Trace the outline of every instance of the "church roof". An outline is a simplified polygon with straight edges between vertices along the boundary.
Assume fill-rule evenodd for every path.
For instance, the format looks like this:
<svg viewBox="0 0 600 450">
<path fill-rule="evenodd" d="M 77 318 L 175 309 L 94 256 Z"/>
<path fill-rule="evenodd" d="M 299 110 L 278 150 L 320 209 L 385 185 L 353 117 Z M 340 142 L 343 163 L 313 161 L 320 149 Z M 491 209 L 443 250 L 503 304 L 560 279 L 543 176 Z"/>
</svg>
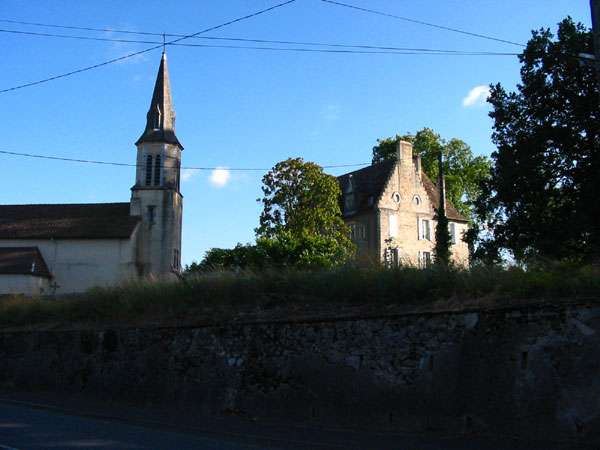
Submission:
<svg viewBox="0 0 600 450">
<path fill-rule="evenodd" d="M 145 129 L 142 135 L 135 144 L 147 142 L 172 143 L 183 149 L 175 134 L 175 114 L 172 101 L 169 76 L 166 57 L 164 50 L 162 56 L 156 79 L 151 103 L 147 115 L 147 121 Z"/>
<path fill-rule="evenodd" d="M 41 204 L 19 205 L 0 205 L 0 239 L 110 239 L 129 238 L 140 220 L 138 216 L 130 216 L 130 203 L 98 203 L 96 204 Z"/>
<path fill-rule="evenodd" d="M 386 160 L 346 174 L 339 176 L 338 179 L 343 193 L 351 178 L 354 192 L 357 196 L 357 207 L 353 215 L 372 210 L 375 208 L 381 195 L 384 190 L 388 180 L 392 174 L 396 164 L 396 160 Z M 437 187 L 424 172 L 421 172 L 421 181 L 428 195 L 432 207 L 437 209 L 439 205 L 439 192 Z M 446 201 L 446 215 L 449 220 L 466 222 L 469 220 L 458 212 L 451 202 Z"/>
<path fill-rule="evenodd" d="M 37 247 L 0 247 L 0 274 L 15 274 L 32 275 L 42 277 L 51 278 L 51 275 L 43 258 Z"/>
</svg>

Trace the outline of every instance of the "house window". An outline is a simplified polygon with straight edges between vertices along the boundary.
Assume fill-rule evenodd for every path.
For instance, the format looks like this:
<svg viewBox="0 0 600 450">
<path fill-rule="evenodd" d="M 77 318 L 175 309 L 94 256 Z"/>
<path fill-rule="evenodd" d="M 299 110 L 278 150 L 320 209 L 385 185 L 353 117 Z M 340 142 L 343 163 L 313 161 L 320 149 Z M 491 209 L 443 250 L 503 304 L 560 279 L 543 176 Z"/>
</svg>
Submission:
<svg viewBox="0 0 600 450">
<path fill-rule="evenodd" d="M 389 236 L 393 238 L 398 236 L 398 226 L 397 215 L 395 214 L 391 214 L 388 216 L 389 228 Z"/>
<path fill-rule="evenodd" d="M 420 219 L 419 222 L 419 239 L 422 240 L 431 240 L 431 221 L 427 219 Z"/>
<path fill-rule="evenodd" d="M 398 192 L 394 192 L 392 195 L 392 198 L 395 203 L 400 203 L 401 199 L 401 197 L 399 193 Z"/>
<path fill-rule="evenodd" d="M 415 195 L 413 199 L 414 204 L 417 205 L 417 206 L 421 204 L 421 200 L 419 196 Z"/>
<path fill-rule="evenodd" d="M 398 248 L 387 247 L 384 252 L 384 263 L 387 268 L 399 267 L 400 263 L 400 249 Z"/>
<path fill-rule="evenodd" d="M 356 241 L 362 240 L 362 241 L 366 240 L 366 228 L 363 224 L 357 223 L 353 223 L 349 225 L 350 231 L 350 236 L 351 240 Z"/>
<path fill-rule="evenodd" d="M 152 155 L 147 155 L 146 158 L 145 182 L 146 187 L 151 185 L 152 169 Z"/>
<path fill-rule="evenodd" d="M 432 260 L 431 256 L 431 252 L 424 251 L 419 253 L 419 264 L 421 268 L 427 268 L 431 266 Z"/>
<path fill-rule="evenodd" d="M 451 244 L 456 244 L 456 225 L 455 223 L 451 223 L 449 224 L 449 228 L 450 240 Z"/>
<path fill-rule="evenodd" d="M 161 167 L 161 156 L 157 155 L 155 160 L 154 171 L 154 185 L 156 186 L 160 185 Z"/>
</svg>

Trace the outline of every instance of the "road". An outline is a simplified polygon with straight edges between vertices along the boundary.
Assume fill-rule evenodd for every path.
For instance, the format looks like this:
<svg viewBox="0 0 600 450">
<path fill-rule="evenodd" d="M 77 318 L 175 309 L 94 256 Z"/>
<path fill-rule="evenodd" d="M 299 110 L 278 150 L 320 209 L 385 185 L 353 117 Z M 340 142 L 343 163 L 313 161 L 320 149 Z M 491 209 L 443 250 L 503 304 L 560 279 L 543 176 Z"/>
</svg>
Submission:
<svg viewBox="0 0 600 450">
<path fill-rule="evenodd" d="M 157 425 L 132 423 L 119 418 L 111 419 L 87 417 L 68 414 L 52 409 L 0 402 L 0 450 L 77 449 L 121 450 L 125 449 L 182 450 L 237 450 L 342 449 L 448 450 L 473 450 L 560 449 L 568 447 L 543 444 L 534 445 L 530 443 L 507 440 L 495 440 L 479 438 L 428 438 L 387 434 L 371 434 L 337 430 L 324 430 L 300 431 L 292 427 L 286 432 L 259 434 L 229 433 L 227 429 L 202 431 L 178 431 Z"/>
</svg>

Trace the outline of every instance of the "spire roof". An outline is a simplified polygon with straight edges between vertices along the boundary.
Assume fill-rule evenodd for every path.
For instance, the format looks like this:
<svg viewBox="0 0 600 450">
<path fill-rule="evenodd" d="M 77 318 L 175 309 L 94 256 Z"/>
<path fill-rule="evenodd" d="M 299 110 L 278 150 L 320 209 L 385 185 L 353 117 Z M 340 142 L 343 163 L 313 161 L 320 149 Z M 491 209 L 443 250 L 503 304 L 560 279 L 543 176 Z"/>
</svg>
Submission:
<svg viewBox="0 0 600 450">
<path fill-rule="evenodd" d="M 146 127 L 142 135 L 135 144 L 137 145 L 144 142 L 152 142 L 169 143 L 177 145 L 183 150 L 183 147 L 175 135 L 175 113 L 173 107 L 167 63 L 166 52 L 163 51 L 150 106 L 147 115 L 147 120 Z"/>
</svg>

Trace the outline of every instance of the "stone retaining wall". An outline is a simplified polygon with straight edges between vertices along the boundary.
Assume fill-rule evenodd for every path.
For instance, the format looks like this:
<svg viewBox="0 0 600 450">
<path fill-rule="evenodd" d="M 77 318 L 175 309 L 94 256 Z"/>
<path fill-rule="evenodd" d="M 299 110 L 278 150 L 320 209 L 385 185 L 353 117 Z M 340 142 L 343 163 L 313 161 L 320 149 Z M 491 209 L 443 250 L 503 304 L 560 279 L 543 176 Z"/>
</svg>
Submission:
<svg viewBox="0 0 600 450">
<path fill-rule="evenodd" d="M 0 333 L 0 383 L 5 389 L 46 390 L 87 394 L 109 399 L 176 406 L 196 415 L 232 413 L 283 420 L 413 431 L 434 430 L 454 433 L 485 432 L 543 438 L 600 441 L 600 307 L 589 304 L 560 304 L 484 311 L 427 313 L 390 316 L 224 324 L 203 327 L 9 332 Z"/>
</svg>

